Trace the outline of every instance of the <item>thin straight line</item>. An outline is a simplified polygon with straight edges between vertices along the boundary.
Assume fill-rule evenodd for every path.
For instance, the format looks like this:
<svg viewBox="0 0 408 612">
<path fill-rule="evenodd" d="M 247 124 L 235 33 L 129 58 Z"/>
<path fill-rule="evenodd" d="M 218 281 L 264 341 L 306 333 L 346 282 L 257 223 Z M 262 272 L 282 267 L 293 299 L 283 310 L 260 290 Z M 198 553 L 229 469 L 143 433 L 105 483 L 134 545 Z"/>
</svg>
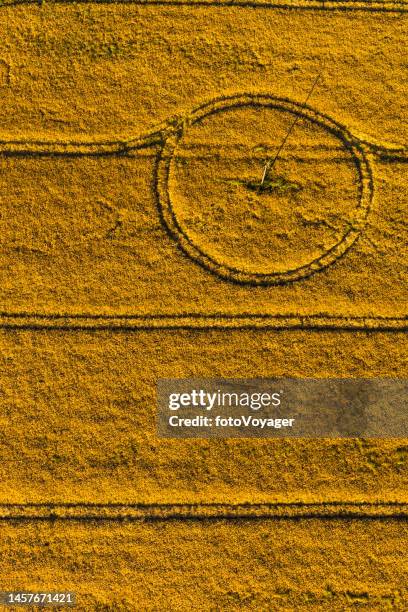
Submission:
<svg viewBox="0 0 408 612">
<path fill-rule="evenodd" d="M 0 521 L 53 521 L 57 520 L 68 521 L 139 521 L 192 520 L 198 521 L 235 519 L 258 520 L 280 520 L 317 519 L 328 520 L 333 519 L 408 520 L 408 504 L 403 502 L 347 502 L 335 501 L 333 502 L 314 502 L 308 503 L 298 502 L 237 504 L 225 503 L 172 503 L 119 504 L 65 503 L 0 504 Z"/>
<path fill-rule="evenodd" d="M 274 158 L 268 161 L 265 165 L 261 182 L 261 186 L 263 185 L 267 174 L 269 170 L 272 170 L 287 141 L 289 137 L 296 125 L 301 115 L 297 114 L 287 133 L 278 150 Z M 313 92 L 322 73 L 319 73 L 315 79 L 311 88 L 302 106 L 303 109 L 308 102 Z"/>
<path fill-rule="evenodd" d="M 327 315 L 323 313 L 316 315 L 243 314 L 239 315 L 216 313 L 207 315 L 196 313 L 181 315 L 95 315 L 89 314 L 55 315 L 20 313 L 0 313 L 0 329 L 41 330 L 110 330 L 114 331 L 147 330 L 179 330 L 183 329 L 200 330 L 215 330 L 248 329 L 255 330 L 270 329 L 279 330 L 283 329 L 326 330 L 362 330 L 366 332 L 372 332 L 382 330 L 400 332 L 408 330 L 408 316 L 396 317 L 369 317 L 359 316 L 351 317 Z"/>
</svg>

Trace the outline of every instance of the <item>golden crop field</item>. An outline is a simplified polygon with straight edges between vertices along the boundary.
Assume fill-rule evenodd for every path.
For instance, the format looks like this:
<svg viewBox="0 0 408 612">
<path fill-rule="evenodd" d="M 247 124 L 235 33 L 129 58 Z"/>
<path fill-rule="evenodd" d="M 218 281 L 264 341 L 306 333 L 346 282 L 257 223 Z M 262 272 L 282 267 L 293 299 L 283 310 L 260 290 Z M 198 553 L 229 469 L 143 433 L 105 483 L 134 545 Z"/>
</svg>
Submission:
<svg viewBox="0 0 408 612">
<path fill-rule="evenodd" d="M 80 610 L 388 610 L 407 610 L 407 439 L 160 439 L 156 432 L 156 383 L 158 378 L 362 377 L 407 378 L 407 336 L 408 223 L 406 219 L 408 142 L 407 101 L 407 3 L 384 0 L 166 1 L 0 2 L 0 222 L 2 303 L 0 309 L 0 412 L 2 452 L 0 466 L 1 590 L 76 591 Z M 278 155 L 271 172 L 264 169 Z"/>
</svg>

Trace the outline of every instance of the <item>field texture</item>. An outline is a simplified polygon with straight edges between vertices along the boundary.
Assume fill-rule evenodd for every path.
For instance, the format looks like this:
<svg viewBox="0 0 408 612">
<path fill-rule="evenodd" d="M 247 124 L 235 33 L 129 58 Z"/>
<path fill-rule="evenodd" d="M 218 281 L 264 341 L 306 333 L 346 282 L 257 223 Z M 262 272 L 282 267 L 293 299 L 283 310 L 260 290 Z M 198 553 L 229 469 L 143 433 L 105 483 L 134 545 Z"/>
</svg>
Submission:
<svg viewBox="0 0 408 612">
<path fill-rule="evenodd" d="M 75 590 L 83 610 L 290 610 L 407 609 L 407 440 L 162 440 L 156 436 L 156 380 L 165 377 L 407 377 L 408 280 L 407 167 L 408 156 L 407 85 L 407 4 L 387 2 L 183 2 L 46 2 L 41 4 L 0 2 L 0 277 L 2 289 L 0 312 L 0 519 L 2 564 L 0 590 Z M 265 164 L 279 153 L 278 160 L 262 180 Z M 279 147 L 291 126 L 292 131 L 282 152 Z M 307 105 L 303 105 L 317 76 L 318 80 Z"/>
</svg>

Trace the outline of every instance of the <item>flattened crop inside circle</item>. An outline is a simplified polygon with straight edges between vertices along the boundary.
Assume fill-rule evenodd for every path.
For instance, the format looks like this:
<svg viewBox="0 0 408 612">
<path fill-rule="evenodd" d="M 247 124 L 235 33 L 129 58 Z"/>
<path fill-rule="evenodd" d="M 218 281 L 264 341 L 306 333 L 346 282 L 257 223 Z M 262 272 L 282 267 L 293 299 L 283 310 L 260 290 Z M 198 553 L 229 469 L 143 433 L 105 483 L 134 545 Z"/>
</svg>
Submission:
<svg viewBox="0 0 408 612">
<path fill-rule="evenodd" d="M 194 261 L 222 278 L 243 284 L 262 285 L 277 285 L 305 278 L 335 262 L 351 247 L 363 229 L 372 199 L 371 169 L 362 145 L 343 126 L 313 109 L 288 100 L 262 95 L 245 95 L 214 101 L 195 110 L 181 128 L 169 133 L 162 150 L 157 170 L 157 186 L 160 211 L 163 222 L 182 250 Z M 255 190 L 249 191 L 251 184 L 250 168 L 255 163 L 262 169 L 260 156 L 248 159 L 248 144 L 243 145 L 236 140 L 246 135 L 239 122 L 244 112 L 251 118 L 265 115 L 269 122 L 272 117 L 285 117 L 285 121 L 292 121 L 297 115 L 303 123 L 304 139 L 313 155 L 323 155 L 321 143 L 315 144 L 316 135 L 333 145 L 339 158 L 336 168 L 346 168 L 347 172 L 339 184 L 325 176 L 325 162 L 313 162 L 313 156 L 300 166 L 294 151 L 279 166 L 286 170 L 304 167 L 310 170 L 302 170 L 306 187 L 290 180 L 276 187 L 274 193 L 260 196 Z M 235 141 L 214 143 L 207 134 L 212 134 L 210 122 L 221 120 L 235 125 Z M 231 175 L 231 169 L 244 168 L 245 181 Z M 356 179 L 353 189 L 344 185 L 352 170 Z M 276 231 L 277 219 L 288 226 L 281 235 Z M 348 216 L 338 211 L 343 205 L 348 207 Z M 350 191 L 347 202 L 341 188 Z M 249 130 L 258 128 L 255 121 L 249 124 Z M 286 229 L 294 235 L 292 242 L 285 233 Z M 268 129 L 261 131 L 259 138 L 266 137 Z M 323 184 L 316 189 L 316 176 Z M 308 178 L 314 172 L 314 183 Z M 232 155 L 239 158 L 231 160 Z"/>
</svg>

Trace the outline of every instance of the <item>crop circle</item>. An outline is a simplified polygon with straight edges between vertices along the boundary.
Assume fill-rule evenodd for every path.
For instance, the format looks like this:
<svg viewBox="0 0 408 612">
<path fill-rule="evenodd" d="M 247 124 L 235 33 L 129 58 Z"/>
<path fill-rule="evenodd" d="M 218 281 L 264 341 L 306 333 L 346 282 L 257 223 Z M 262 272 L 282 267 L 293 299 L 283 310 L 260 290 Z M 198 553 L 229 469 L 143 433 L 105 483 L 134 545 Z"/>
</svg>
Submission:
<svg viewBox="0 0 408 612">
<path fill-rule="evenodd" d="M 372 173 L 364 147 L 344 126 L 308 106 L 269 95 L 240 95 L 213 101 L 200 107 L 176 127 L 167 132 L 157 167 L 157 188 L 160 211 L 163 222 L 184 253 L 203 267 L 222 278 L 243 284 L 258 285 L 278 285 L 302 279 L 330 265 L 343 256 L 354 243 L 363 229 L 372 201 Z M 256 164 L 262 169 L 259 152 L 252 146 L 255 138 L 274 138 L 268 154 L 273 155 L 285 130 L 296 119 L 299 123 L 297 129 L 303 139 L 298 152 L 292 150 L 275 165 L 290 175 L 270 182 L 270 190 L 266 195 L 253 188 L 249 169 Z M 335 173 L 332 178 L 325 175 L 329 162 Z M 223 132 L 228 138 L 220 138 Z"/>
</svg>

